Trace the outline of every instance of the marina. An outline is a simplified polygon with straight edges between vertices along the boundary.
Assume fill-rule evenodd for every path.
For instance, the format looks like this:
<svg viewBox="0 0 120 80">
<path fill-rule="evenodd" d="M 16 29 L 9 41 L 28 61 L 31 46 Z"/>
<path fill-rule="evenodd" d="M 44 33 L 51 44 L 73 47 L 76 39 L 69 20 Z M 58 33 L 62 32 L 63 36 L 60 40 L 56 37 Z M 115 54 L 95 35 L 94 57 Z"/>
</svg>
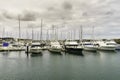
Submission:
<svg viewBox="0 0 120 80">
<path fill-rule="evenodd" d="M 120 14 L 119 16 L 120 11 L 119 9 L 120 5 L 120 1 L 118 0 L 60 0 L 5 0 L 0 0 L 0 80 L 120 80 L 120 26 Z"/>
<path fill-rule="evenodd" d="M 15 41 L 16 39 L 8 37 L 5 38 L 8 40 L 1 40 L 0 45 L 0 51 L 24 51 L 28 53 L 39 53 L 43 50 L 48 50 L 52 52 L 58 52 L 56 53 L 67 52 L 77 52 L 75 53 L 80 52 L 81 54 L 83 50 L 90 51 L 95 51 L 95 52 L 100 50 L 107 51 L 115 51 L 120 49 L 117 43 L 113 40 L 94 40 L 94 42 L 90 40 L 84 40 L 84 38 L 81 42 L 81 40 L 48 40 L 50 41 L 46 40 L 34 40 L 22 39 L 20 43 L 20 41 Z"/>
</svg>

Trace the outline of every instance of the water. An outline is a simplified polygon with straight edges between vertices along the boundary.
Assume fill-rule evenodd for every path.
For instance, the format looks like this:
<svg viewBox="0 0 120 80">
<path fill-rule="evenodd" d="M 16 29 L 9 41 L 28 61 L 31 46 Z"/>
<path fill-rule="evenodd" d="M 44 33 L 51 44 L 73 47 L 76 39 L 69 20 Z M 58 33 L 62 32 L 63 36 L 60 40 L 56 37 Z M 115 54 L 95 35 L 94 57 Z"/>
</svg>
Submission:
<svg viewBox="0 0 120 80">
<path fill-rule="evenodd" d="M 84 52 L 83 55 L 74 55 L 70 54 L 58 55 L 52 54 L 47 51 L 43 51 L 43 55 L 33 56 L 29 55 L 28 57 L 24 52 L 0 52 L 0 80 L 120 80 L 120 53 L 119 51 L 115 52 L 105 52 L 101 51 L 96 53 L 90 52 Z"/>
</svg>

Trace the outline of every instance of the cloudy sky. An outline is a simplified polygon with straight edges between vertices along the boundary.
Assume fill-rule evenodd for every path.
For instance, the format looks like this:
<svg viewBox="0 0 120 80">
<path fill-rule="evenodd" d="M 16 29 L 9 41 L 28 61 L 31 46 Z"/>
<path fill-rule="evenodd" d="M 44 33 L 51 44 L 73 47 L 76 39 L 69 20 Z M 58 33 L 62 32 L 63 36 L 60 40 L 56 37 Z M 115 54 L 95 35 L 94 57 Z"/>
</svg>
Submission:
<svg viewBox="0 0 120 80">
<path fill-rule="evenodd" d="M 1 37 L 4 32 L 4 36 L 17 36 L 18 34 L 18 16 L 20 16 L 21 20 L 21 30 L 22 34 L 21 34 L 23 38 L 26 38 L 26 35 L 31 35 L 31 27 L 35 28 L 34 29 L 34 33 L 36 36 L 40 34 L 36 32 L 39 32 L 40 28 L 41 18 L 43 21 L 43 35 L 47 34 L 47 32 L 46 32 L 49 28 L 50 32 L 53 24 L 57 29 L 59 36 L 61 35 L 65 35 L 68 37 L 71 33 L 73 37 L 73 35 L 76 35 L 75 38 L 78 38 L 79 34 L 79 30 L 80 26 L 83 26 L 83 37 L 86 38 L 91 38 L 92 30 L 94 25 L 94 30 L 95 38 L 120 38 L 120 4 L 120 0 L 0 0 L 0 31 L 1 31 L 0 35 Z"/>
</svg>

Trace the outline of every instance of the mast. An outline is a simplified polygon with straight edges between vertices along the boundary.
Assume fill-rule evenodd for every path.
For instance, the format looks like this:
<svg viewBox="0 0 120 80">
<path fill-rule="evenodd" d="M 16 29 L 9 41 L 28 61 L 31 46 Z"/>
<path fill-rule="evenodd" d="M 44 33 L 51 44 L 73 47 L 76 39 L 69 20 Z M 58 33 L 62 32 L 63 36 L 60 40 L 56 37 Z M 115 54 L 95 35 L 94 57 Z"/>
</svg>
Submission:
<svg viewBox="0 0 120 80">
<path fill-rule="evenodd" d="M 26 38 L 29 39 L 28 31 L 26 29 Z"/>
<path fill-rule="evenodd" d="M 61 40 L 63 40 L 62 33 L 61 31 Z"/>
<path fill-rule="evenodd" d="M 72 40 L 72 29 L 69 34 L 70 36 L 69 40 Z"/>
<path fill-rule="evenodd" d="M 81 25 L 80 27 L 79 32 L 79 42 L 82 43 L 82 39 L 83 37 L 82 38 L 83 33 L 83 31 L 82 33 L 83 29 Z"/>
<path fill-rule="evenodd" d="M 55 30 L 56 40 L 60 39 L 59 38 L 58 35 L 59 33 L 58 32 L 58 28 L 57 25 Z"/>
<path fill-rule="evenodd" d="M 21 37 L 21 25 L 20 16 L 18 16 L 19 24 L 19 40 Z"/>
<path fill-rule="evenodd" d="M 57 31 L 58 33 L 57 29 L 58 28 L 54 29 L 55 31 L 55 40 L 58 40 L 58 36 Z"/>
<path fill-rule="evenodd" d="M 47 40 L 49 40 L 49 30 L 47 29 L 46 41 Z"/>
<path fill-rule="evenodd" d="M 92 28 L 92 38 L 94 41 L 94 25 Z"/>
<path fill-rule="evenodd" d="M 76 37 L 76 35 L 75 31 L 76 31 L 74 28 L 73 32 L 74 30 L 74 41 Z"/>
<path fill-rule="evenodd" d="M 53 34 L 52 35 L 52 39 L 55 40 L 55 28 L 54 30 L 55 26 L 53 24 L 52 26 Z"/>
<path fill-rule="evenodd" d="M 34 35 L 33 26 L 32 29 L 32 41 L 34 39 Z"/>
<path fill-rule="evenodd" d="M 92 30 L 92 37 L 93 45 L 95 42 L 94 32 L 94 28 L 95 28 L 93 25 Z"/>
<path fill-rule="evenodd" d="M 5 36 L 5 28 L 3 26 L 2 38 Z"/>
<path fill-rule="evenodd" d="M 43 20 L 41 18 L 41 23 L 40 30 L 41 34 L 40 32 L 40 40 L 42 40 L 42 30 L 43 24 Z"/>
</svg>

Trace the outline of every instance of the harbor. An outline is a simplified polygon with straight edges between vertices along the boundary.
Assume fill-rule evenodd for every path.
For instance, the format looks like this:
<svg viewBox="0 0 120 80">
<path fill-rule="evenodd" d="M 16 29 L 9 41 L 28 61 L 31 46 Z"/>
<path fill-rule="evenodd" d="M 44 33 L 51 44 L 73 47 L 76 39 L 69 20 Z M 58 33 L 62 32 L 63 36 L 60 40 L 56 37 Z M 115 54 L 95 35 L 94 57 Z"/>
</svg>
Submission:
<svg viewBox="0 0 120 80">
<path fill-rule="evenodd" d="M 120 1 L 118 0 L 61 0 L 0 0 L 0 80 L 120 80 L 120 23 Z"/>
</svg>

